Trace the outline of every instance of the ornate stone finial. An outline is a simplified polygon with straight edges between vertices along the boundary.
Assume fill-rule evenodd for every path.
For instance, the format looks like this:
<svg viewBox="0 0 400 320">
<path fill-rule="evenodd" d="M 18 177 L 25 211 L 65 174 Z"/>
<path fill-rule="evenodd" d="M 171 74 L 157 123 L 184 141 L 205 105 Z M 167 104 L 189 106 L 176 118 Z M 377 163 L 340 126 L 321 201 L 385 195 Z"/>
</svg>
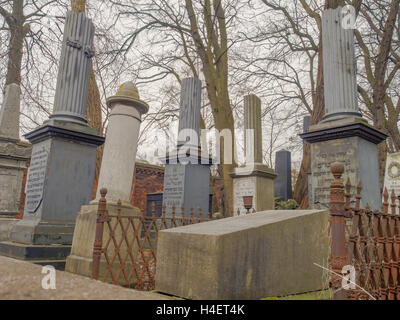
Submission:
<svg viewBox="0 0 400 320">
<path fill-rule="evenodd" d="M 344 172 L 344 165 L 342 163 L 338 162 L 334 162 L 331 166 L 331 171 L 333 175 L 336 179 L 340 179 Z"/>
<path fill-rule="evenodd" d="M 106 197 L 108 190 L 106 188 L 102 188 L 100 191 L 101 197 L 104 198 Z"/>
<path fill-rule="evenodd" d="M 149 109 L 149 105 L 145 102 L 140 99 L 139 92 L 136 86 L 133 82 L 129 81 L 130 82 L 126 82 L 120 86 L 115 96 L 109 97 L 107 100 L 107 104 L 109 108 L 112 108 L 114 104 L 119 103 L 131 106 L 136 107 L 141 114 L 146 114 Z"/>
</svg>

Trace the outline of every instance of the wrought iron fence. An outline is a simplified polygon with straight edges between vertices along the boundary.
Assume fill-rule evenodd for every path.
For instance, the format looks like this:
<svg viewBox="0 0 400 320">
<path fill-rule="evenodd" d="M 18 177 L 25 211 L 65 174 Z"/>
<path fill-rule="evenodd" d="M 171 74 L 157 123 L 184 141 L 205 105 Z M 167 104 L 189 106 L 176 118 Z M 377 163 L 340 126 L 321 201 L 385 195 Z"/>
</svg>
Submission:
<svg viewBox="0 0 400 320">
<path fill-rule="evenodd" d="M 209 216 L 204 216 L 201 207 L 197 211 L 197 217 L 193 207 L 190 208 L 190 216 L 185 216 L 185 209 L 183 205 L 180 209 L 180 213 L 173 205 L 171 215 L 167 217 L 165 204 L 163 207 L 161 217 L 156 217 L 155 210 L 155 203 L 152 204 L 152 216 L 145 216 L 144 213 L 139 216 L 127 216 L 121 215 L 121 202 L 118 203 L 117 214 L 109 214 L 107 210 L 106 189 L 101 189 L 101 197 L 98 207 L 98 214 L 96 228 L 96 232 L 93 255 L 92 274 L 92 278 L 117 285 L 129 287 L 139 290 L 147 291 L 154 290 L 155 284 L 155 276 L 157 256 L 157 243 L 159 231 L 167 229 L 209 221 L 211 220 Z"/>
<path fill-rule="evenodd" d="M 399 266 L 400 244 L 400 198 L 392 191 L 390 197 L 387 188 L 384 192 L 381 211 L 372 211 L 367 204 L 364 209 L 360 206 L 362 198 L 362 186 L 360 182 L 356 188 L 355 207 L 351 207 L 351 183 L 348 179 L 345 187 L 341 179 L 345 168 L 339 163 L 335 163 L 330 167 L 335 178 L 331 185 L 330 225 L 331 241 L 331 255 L 330 262 L 332 271 L 331 286 L 334 291 L 334 299 L 339 300 L 400 300 L 400 275 Z"/>
</svg>

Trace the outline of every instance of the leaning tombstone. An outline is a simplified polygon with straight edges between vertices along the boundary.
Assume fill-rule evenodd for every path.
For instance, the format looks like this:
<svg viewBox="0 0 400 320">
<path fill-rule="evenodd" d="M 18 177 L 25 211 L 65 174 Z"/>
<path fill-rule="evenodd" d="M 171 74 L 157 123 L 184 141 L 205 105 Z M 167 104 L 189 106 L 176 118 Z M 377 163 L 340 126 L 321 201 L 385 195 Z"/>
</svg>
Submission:
<svg viewBox="0 0 400 320">
<path fill-rule="evenodd" d="M 274 209 L 274 181 L 277 176 L 274 170 L 263 164 L 262 141 L 261 108 L 261 100 L 255 95 L 249 95 L 244 98 L 245 120 L 245 149 L 246 163 L 244 167 L 237 168 L 229 175 L 233 178 L 234 216 L 239 211 L 241 215 L 245 215 L 247 211 L 244 206 L 243 197 L 249 196 L 253 196 L 253 209 L 257 212 Z"/>
<path fill-rule="evenodd" d="M 138 90 L 133 82 L 127 82 L 121 86 L 115 96 L 109 97 L 106 102 L 111 110 L 99 177 L 97 198 L 88 205 L 82 206 L 77 219 L 71 253 L 67 259 L 65 271 L 89 277 L 92 275 L 93 253 L 95 238 L 98 206 L 101 196 L 99 191 L 103 188 L 107 188 L 107 209 L 110 216 L 120 215 L 121 221 L 117 225 L 117 218 L 112 219 L 111 224 L 114 228 L 115 243 L 120 243 L 119 254 L 122 260 L 117 257 L 113 260 L 112 269 L 115 278 L 122 263 L 125 259 L 125 273 L 129 275 L 132 270 L 136 267 L 139 244 L 135 237 L 141 235 L 140 230 L 141 226 L 140 221 L 141 211 L 130 204 L 133 177 L 135 173 L 135 165 L 140 127 L 143 114 L 147 113 L 149 108 L 148 104 L 140 99 Z M 102 248 L 108 256 L 112 258 L 117 251 L 114 244 L 105 249 L 106 243 L 110 241 L 110 230 L 107 224 L 104 228 Z M 104 253 L 100 261 L 100 275 L 99 279 L 103 280 L 108 266 Z M 133 285 L 136 279 L 134 271 L 132 277 L 128 279 L 129 285 Z M 119 280 L 124 281 L 122 271 Z M 111 275 L 104 280 L 112 281 Z M 132 246 L 129 250 L 128 243 Z M 128 241 L 123 240 L 125 236 Z"/>
<path fill-rule="evenodd" d="M 369 124 L 361 114 L 358 107 L 354 36 L 354 30 L 342 28 L 342 8 L 324 10 L 322 18 L 322 32 L 325 90 L 325 115 L 322 121 L 316 125 L 310 126 L 309 131 L 300 136 L 311 145 L 312 199 L 314 207 L 329 208 L 331 179 L 330 168 L 332 163 L 338 161 L 344 164 L 346 173 L 343 177 L 345 181 L 349 178 L 352 184 L 357 186 L 357 181 L 361 181 L 363 186 L 362 193 L 362 207 L 368 203 L 372 210 L 379 210 L 381 206 L 381 195 L 379 178 L 378 149 L 377 145 L 386 140 L 387 135 L 379 131 Z M 355 194 L 354 186 L 350 193 Z"/>
<path fill-rule="evenodd" d="M 0 243 L 0 254 L 41 264 L 52 265 L 64 269 L 65 260 L 70 251 L 77 214 L 81 206 L 88 203 L 91 199 L 95 171 L 97 147 L 103 144 L 104 138 L 98 135 L 97 130 L 89 127 L 86 118 L 86 110 L 91 60 L 94 54 L 93 48 L 94 24 L 83 14 L 69 11 L 66 19 L 53 113 L 48 121 L 25 136 L 33 145 L 31 162 L 26 183 L 26 200 L 23 220 L 16 224 L 11 231 L 10 242 Z"/>
</svg>

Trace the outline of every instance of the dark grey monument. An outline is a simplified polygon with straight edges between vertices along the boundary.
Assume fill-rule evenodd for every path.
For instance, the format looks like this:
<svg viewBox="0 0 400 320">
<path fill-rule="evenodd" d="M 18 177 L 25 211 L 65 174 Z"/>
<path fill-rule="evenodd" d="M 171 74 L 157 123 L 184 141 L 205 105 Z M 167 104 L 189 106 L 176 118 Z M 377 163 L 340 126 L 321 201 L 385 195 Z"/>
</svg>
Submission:
<svg viewBox="0 0 400 320">
<path fill-rule="evenodd" d="M 201 155 L 200 144 L 200 120 L 201 98 L 201 89 L 202 85 L 200 80 L 196 78 L 187 78 L 182 81 L 180 113 L 178 141 L 177 149 L 167 155 L 166 159 L 160 159 L 166 164 L 164 182 L 163 202 L 166 206 L 166 214 L 171 216 L 173 204 L 176 206 L 176 213 L 181 212 L 181 206 L 185 205 L 185 215 L 189 217 L 191 205 L 195 208 L 194 212 L 197 217 L 200 206 L 204 217 L 209 212 L 210 176 L 210 166 L 212 163 L 211 159 L 206 159 Z"/>
<path fill-rule="evenodd" d="M 70 12 L 67 13 L 64 33 L 64 37 L 56 90 L 53 115 L 41 126 L 25 136 L 33 145 L 31 164 L 28 174 L 26 186 L 26 197 L 24 219 L 13 227 L 11 234 L 12 243 L 0 243 L 0 253 L 16 258 L 38 262 L 45 261 L 48 265 L 50 260 L 64 260 L 69 253 L 72 240 L 76 216 L 82 205 L 88 204 L 91 199 L 94 179 L 97 147 L 104 143 L 104 138 L 98 136 L 97 130 L 89 127 L 86 120 L 86 106 L 88 93 L 89 74 L 93 48 L 94 25 L 83 13 Z"/>
<path fill-rule="evenodd" d="M 320 123 L 310 127 L 309 132 L 301 135 L 304 140 L 311 143 L 312 196 L 312 200 L 315 208 L 319 207 L 324 208 L 329 207 L 330 191 L 330 185 L 332 181 L 332 175 L 330 171 L 331 164 L 336 161 L 342 162 L 345 166 L 345 173 L 343 177 L 345 181 L 349 178 L 353 186 L 357 186 L 359 180 L 363 183 L 362 197 L 364 206 L 368 203 L 373 211 L 381 208 L 381 197 L 379 177 L 378 152 L 377 145 L 385 140 L 387 136 L 370 125 L 360 114 L 357 103 L 357 85 L 353 30 L 342 29 L 342 23 L 341 7 L 334 9 L 324 10 L 322 28 L 325 92 L 325 107 L 326 115 Z M 355 194 L 354 188 L 351 193 Z"/>
<path fill-rule="evenodd" d="M 283 201 L 287 201 L 293 198 L 292 182 L 291 161 L 291 152 L 284 150 L 282 150 L 276 153 L 275 171 L 278 176 L 275 181 L 275 197 L 279 198 Z"/>
</svg>

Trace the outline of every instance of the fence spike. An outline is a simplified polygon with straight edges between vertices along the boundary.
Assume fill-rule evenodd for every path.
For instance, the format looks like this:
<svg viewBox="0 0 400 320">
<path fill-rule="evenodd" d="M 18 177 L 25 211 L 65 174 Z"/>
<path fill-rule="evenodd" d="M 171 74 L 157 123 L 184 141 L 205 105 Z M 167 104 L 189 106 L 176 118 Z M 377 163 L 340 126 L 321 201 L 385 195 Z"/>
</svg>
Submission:
<svg viewBox="0 0 400 320">
<path fill-rule="evenodd" d="M 394 215 L 396 214 L 396 196 L 394 191 L 392 188 L 391 197 L 391 214 Z"/>
<path fill-rule="evenodd" d="M 152 202 L 151 213 L 152 211 L 152 218 L 155 218 L 156 214 L 156 206 L 155 202 Z"/>
<path fill-rule="evenodd" d="M 117 215 L 120 216 L 121 212 L 122 203 L 120 199 L 119 199 L 117 203 Z"/>
<path fill-rule="evenodd" d="M 388 213 L 388 209 L 389 203 L 388 204 L 389 194 L 387 188 L 385 188 L 383 196 L 384 199 L 382 207 L 382 212 L 386 214 Z"/>
</svg>

